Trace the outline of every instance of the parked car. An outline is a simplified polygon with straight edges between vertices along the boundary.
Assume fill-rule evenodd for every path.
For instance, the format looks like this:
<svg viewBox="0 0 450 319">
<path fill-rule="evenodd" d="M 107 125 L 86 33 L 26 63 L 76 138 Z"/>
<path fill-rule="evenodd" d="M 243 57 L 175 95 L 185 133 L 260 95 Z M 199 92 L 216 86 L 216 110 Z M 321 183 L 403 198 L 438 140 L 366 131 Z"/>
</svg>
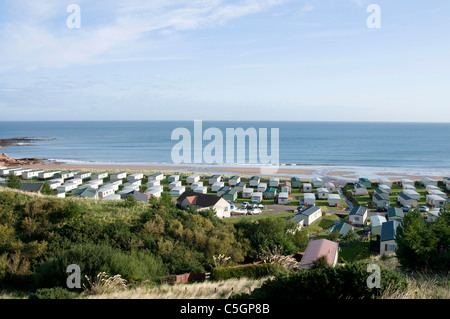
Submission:
<svg viewBox="0 0 450 319">
<path fill-rule="evenodd" d="M 248 210 L 247 212 L 247 209 L 243 208 L 237 208 L 233 210 L 232 213 L 233 214 L 243 215 L 247 214 Z"/>
<path fill-rule="evenodd" d="M 305 208 L 305 206 L 301 205 L 300 206 L 299 205 L 295 211 L 296 213 L 299 212 Z"/>
<path fill-rule="evenodd" d="M 248 212 L 247 214 L 250 215 L 258 215 L 262 213 L 261 209 L 257 208 L 255 208 L 249 211 Z"/>
<path fill-rule="evenodd" d="M 402 208 L 403 212 L 407 212 L 412 208 L 409 206 L 403 206 Z"/>
<path fill-rule="evenodd" d="M 262 209 L 264 209 L 264 205 L 263 204 L 259 204 L 257 208 Z"/>
<path fill-rule="evenodd" d="M 428 212 L 429 211 L 429 207 L 425 206 L 420 206 L 420 208 L 419 206 L 420 212 Z"/>
<path fill-rule="evenodd" d="M 243 207 L 247 207 L 249 204 L 249 202 L 243 202 L 241 206 Z"/>
</svg>

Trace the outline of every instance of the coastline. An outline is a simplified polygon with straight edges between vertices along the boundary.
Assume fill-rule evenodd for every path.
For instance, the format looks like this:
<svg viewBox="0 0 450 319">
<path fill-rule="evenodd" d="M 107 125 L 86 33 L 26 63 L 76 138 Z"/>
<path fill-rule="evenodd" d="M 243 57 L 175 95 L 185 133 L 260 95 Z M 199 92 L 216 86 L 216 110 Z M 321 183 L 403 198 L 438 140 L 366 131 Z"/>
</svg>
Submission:
<svg viewBox="0 0 450 319">
<path fill-rule="evenodd" d="M 270 177 L 290 178 L 295 176 L 305 180 L 310 180 L 314 177 L 320 177 L 326 182 L 328 181 L 340 183 L 352 182 L 356 181 L 362 176 L 374 181 L 380 178 L 386 178 L 392 181 L 398 181 L 403 178 L 407 178 L 415 181 L 419 180 L 423 177 L 428 177 L 441 180 L 445 177 L 450 175 L 450 170 L 434 169 L 408 168 L 357 167 L 319 166 L 290 166 L 269 167 L 220 165 L 184 164 L 152 164 L 122 163 L 118 164 L 114 163 L 68 163 L 43 161 L 38 163 L 33 163 L 24 166 L 31 169 L 58 170 L 69 170 L 118 171 L 123 170 L 144 172 L 148 171 L 189 173 L 208 174 L 237 175 L 246 175 L 250 176 L 254 175 Z"/>
</svg>

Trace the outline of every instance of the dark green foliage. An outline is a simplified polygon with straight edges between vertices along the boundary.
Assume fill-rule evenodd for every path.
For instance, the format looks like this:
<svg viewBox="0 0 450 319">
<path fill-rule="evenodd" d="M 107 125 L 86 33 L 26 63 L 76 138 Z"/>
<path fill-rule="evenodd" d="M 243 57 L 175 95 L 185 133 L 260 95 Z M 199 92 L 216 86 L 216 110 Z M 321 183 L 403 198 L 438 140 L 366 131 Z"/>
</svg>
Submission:
<svg viewBox="0 0 450 319">
<path fill-rule="evenodd" d="M 43 288 L 39 289 L 34 293 L 29 296 L 29 299 L 47 299 L 45 300 L 54 299 L 74 299 L 78 297 L 79 296 L 76 292 L 70 291 L 66 289 L 59 287 L 55 287 L 57 288 Z"/>
<path fill-rule="evenodd" d="M 53 195 L 54 193 L 54 191 L 53 191 L 48 183 L 49 182 L 45 182 L 43 185 L 43 187 L 41 193 L 44 195 Z"/>
<path fill-rule="evenodd" d="M 405 215 L 402 226 L 397 228 L 396 237 L 397 247 L 396 254 L 402 266 L 407 269 L 412 270 L 427 269 L 435 271 L 441 271 L 445 273 L 449 271 L 450 267 L 450 209 L 448 205 L 442 212 L 441 216 L 434 223 L 427 223 L 422 217 L 420 212 L 411 212 Z"/>
<path fill-rule="evenodd" d="M 367 269 L 367 263 L 360 262 L 343 266 L 332 267 L 323 265 L 309 270 L 300 270 L 294 273 L 277 275 L 274 279 L 270 279 L 263 284 L 260 288 L 255 290 L 249 295 L 241 295 L 240 298 L 265 299 L 342 299 L 348 298 L 355 299 L 370 299 L 378 297 L 389 287 L 396 289 L 402 290 L 407 288 L 406 279 L 401 275 L 385 268 L 381 267 L 381 288 L 368 288 L 366 280 L 372 274 Z"/>
<path fill-rule="evenodd" d="M 212 268 L 210 274 L 210 278 L 217 281 L 230 279 L 231 278 L 247 278 L 256 279 L 277 274 L 281 272 L 282 268 L 279 264 L 273 263 L 264 263 L 260 264 L 236 267 Z"/>
<path fill-rule="evenodd" d="M 13 189 L 20 189 L 21 184 L 21 180 L 20 177 L 13 174 L 10 174 L 6 183 L 6 186 Z"/>
</svg>

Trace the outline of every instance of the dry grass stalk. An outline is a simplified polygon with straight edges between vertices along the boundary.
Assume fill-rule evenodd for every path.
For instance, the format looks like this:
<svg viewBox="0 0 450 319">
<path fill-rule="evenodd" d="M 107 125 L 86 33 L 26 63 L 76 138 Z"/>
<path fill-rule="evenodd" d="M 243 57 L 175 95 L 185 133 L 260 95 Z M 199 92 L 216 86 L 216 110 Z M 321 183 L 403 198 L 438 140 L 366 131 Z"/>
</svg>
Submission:
<svg viewBox="0 0 450 319">
<path fill-rule="evenodd" d="M 92 280 L 90 277 L 86 276 L 85 277 L 89 284 L 89 288 L 85 286 L 87 285 L 83 285 L 85 295 L 98 295 L 107 293 L 112 292 L 122 291 L 127 289 L 127 281 L 121 277 L 121 275 L 110 276 L 105 273 L 106 272 L 102 272 L 97 275 L 95 280 Z"/>
</svg>

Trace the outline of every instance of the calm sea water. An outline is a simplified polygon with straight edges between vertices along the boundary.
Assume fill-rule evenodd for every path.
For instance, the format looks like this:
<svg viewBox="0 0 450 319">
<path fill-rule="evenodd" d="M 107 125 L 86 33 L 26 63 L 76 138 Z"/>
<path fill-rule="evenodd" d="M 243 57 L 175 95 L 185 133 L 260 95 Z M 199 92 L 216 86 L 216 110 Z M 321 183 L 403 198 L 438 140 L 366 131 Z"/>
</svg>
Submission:
<svg viewBox="0 0 450 319">
<path fill-rule="evenodd" d="M 267 128 L 270 133 L 270 128 L 279 128 L 279 162 L 286 165 L 314 165 L 337 166 L 416 168 L 439 169 L 450 169 L 450 124 L 414 123 L 294 122 L 203 122 L 203 129 L 214 127 L 220 129 L 225 137 L 225 128 Z M 30 145 L 2 147 L 1 152 L 17 158 L 27 157 L 53 159 L 71 163 L 84 162 L 104 163 L 173 164 L 171 157 L 172 147 L 178 142 L 170 140 L 174 128 L 185 127 L 194 135 L 194 122 L 145 122 L 0 122 L 0 138 L 27 137 L 47 137 L 55 139 Z M 204 145 L 210 143 L 205 140 Z"/>
</svg>

